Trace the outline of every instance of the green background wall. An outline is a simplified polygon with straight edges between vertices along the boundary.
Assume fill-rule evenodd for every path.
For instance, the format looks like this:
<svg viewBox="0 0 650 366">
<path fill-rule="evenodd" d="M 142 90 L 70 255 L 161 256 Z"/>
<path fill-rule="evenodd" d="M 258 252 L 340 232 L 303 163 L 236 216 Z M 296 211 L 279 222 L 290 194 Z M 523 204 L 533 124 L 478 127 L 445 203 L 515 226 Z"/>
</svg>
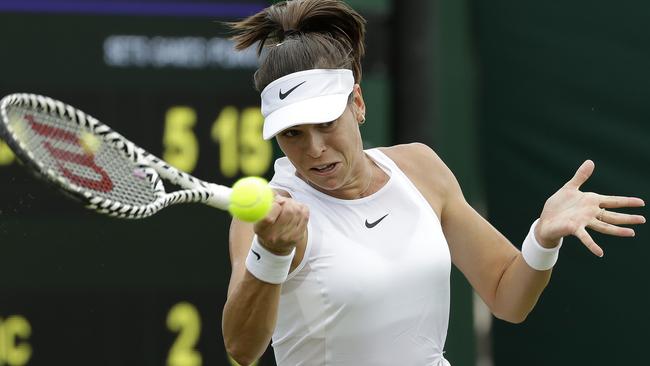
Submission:
<svg viewBox="0 0 650 366">
<path fill-rule="evenodd" d="M 480 63 L 480 126 L 481 164 L 486 181 L 488 212 L 493 224 L 517 244 L 523 239 L 530 224 L 539 214 L 545 199 L 569 179 L 583 160 L 589 158 L 596 162 L 595 174 L 583 189 L 600 193 L 649 197 L 650 129 L 650 74 L 647 69 L 650 64 L 650 4 L 646 1 L 618 1 L 525 2 L 512 0 L 472 1 L 475 37 Z M 520 326 L 497 321 L 494 326 L 494 365 L 638 365 L 646 363 L 647 331 L 650 326 L 647 263 L 649 252 L 647 227 L 640 227 L 634 240 L 593 235 L 606 251 L 603 259 L 595 258 L 574 238 L 567 238 L 550 284 L 529 319 Z M 628 211 L 647 215 L 645 208 Z"/>
</svg>

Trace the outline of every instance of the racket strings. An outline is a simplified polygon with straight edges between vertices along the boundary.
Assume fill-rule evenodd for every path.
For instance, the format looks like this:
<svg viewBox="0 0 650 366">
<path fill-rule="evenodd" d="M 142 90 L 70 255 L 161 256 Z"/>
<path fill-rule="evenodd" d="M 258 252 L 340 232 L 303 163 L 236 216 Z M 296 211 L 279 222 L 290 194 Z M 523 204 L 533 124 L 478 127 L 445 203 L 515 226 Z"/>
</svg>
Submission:
<svg viewBox="0 0 650 366">
<path fill-rule="evenodd" d="M 9 110 L 9 123 L 15 139 L 38 165 L 42 172 L 64 184 L 73 186 L 86 195 L 100 197 L 111 202 L 127 203 L 132 206 L 146 206 L 160 197 L 150 178 L 143 169 L 112 144 L 106 142 L 103 137 L 94 133 L 90 129 L 70 120 L 69 113 L 64 117 L 28 108 L 14 107 Z"/>
</svg>

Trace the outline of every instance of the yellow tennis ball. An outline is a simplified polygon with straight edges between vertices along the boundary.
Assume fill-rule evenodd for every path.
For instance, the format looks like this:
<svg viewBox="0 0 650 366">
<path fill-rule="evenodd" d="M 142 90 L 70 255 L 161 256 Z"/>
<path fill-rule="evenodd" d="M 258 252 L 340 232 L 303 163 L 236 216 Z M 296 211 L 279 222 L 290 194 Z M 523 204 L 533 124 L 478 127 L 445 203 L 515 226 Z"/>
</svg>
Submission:
<svg viewBox="0 0 650 366">
<path fill-rule="evenodd" d="M 260 220 L 266 216 L 270 210 L 274 197 L 273 192 L 265 179 L 258 177 L 246 177 L 239 180 L 233 185 L 228 210 L 233 216 L 243 221 L 250 222 L 255 222 Z"/>
</svg>

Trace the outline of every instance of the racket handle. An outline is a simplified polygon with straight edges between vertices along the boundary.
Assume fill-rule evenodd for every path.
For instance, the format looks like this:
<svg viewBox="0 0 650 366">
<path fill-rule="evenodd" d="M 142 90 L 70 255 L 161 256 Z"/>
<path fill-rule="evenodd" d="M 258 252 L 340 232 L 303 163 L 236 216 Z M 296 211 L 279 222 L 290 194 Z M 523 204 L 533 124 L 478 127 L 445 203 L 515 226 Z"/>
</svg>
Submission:
<svg viewBox="0 0 650 366">
<path fill-rule="evenodd" d="M 208 188 L 212 194 L 205 203 L 208 205 L 227 211 L 230 204 L 230 198 L 232 190 L 231 188 L 225 186 L 219 185 L 213 183 L 209 183 Z"/>
</svg>

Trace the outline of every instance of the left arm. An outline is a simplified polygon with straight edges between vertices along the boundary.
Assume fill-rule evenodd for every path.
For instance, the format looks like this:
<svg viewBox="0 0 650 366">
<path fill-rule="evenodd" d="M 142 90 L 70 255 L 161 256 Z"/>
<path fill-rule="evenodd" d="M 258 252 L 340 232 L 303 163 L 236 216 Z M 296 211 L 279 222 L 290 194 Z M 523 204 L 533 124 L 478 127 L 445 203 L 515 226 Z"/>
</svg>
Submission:
<svg viewBox="0 0 650 366">
<path fill-rule="evenodd" d="M 551 270 L 538 271 L 532 268 L 524 259 L 520 251 L 467 203 L 453 174 L 433 151 L 424 145 L 414 144 L 405 149 L 405 154 L 395 153 L 390 154 L 403 162 L 404 169 L 430 203 L 441 219 L 442 227 L 450 249 L 452 261 L 466 277 L 474 289 L 498 318 L 515 323 L 521 323 L 532 310 L 550 278 Z M 582 192 L 578 189 L 590 176 L 594 168 L 593 162 L 587 160 L 578 170 L 573 178 L 547 200 L 535 230 L 535 238 L 544 247 L 551 248 L 557 245 L 563 236 L 574 235 L 596 255 L 602 256 L 602 250 L 587 233 L 586 227 L 605 234 L 619 236 L 634 236 L 634 230 L 616 225 L 639 224 L 646 222 L 643 216 L 624 214 L 602 210 L 606 208 L 637 207 L 645 204 L 640 198 L 607 196 Z"/>
<path fill-rule="evenodd" d="M 520 251 L 467 203 L 458 190 L 448 198 L 442 213 L 442 227 L 449 245 L 453 262 L 464 275 L 495 316 L 501 319 L 514 323 L 522 323 L 533 308 L 550 279 L 552 270 L 538 271 L 530 267 L 524 260 Z"/>
<path fill-rule="evenodd" d="M 449 190 L 441 214 L 442 227 L 449 245 L 452 261 L 463 274 L 490 309 L 494 316 L 513 323 L 523 322 L 533 308 L 550 279 L 552 270 L 538 271 L 530 267 L 524 260 L 520 251 L 486 220 L 477 213 L 466 201 L 455 178 L 448 172 L 450 176 Z"/>
<path fill-rule="evenodd" d="M 457 183 L 451 184 L 443 212 L 443 229 L 448 237 L 454 262 L 466 275 L 490 307 L 495 316 L 515 323 L 522 322 L 532 310 L 550 278 L 551 270 L 538 271 L 530 267 L 521 254 L 486 221 L 481 218 L 464 200 Z M 609 196 L 582 192 L 578 189 L 591 175 L 594 169 L 594 163 L 588 160 L 581 165 L 573 178 L 547 200 L 534 233 L 535 238 L 542 247 L 551 248 L 556 247 L 564 236 L 574 235 L 595 255 L 602 257 L 604 252 L 594 241 L 585 229 L 589 228 L 604 234 L 631 238 L 635 233 L 633 229 L 616 225 L 641 224 L 645 222 L 644 216 L 618 213 L 604 210 L 608 208 L 637 207 L 644 206 L 644 202 L 640 198 Z"/>
</svg>

